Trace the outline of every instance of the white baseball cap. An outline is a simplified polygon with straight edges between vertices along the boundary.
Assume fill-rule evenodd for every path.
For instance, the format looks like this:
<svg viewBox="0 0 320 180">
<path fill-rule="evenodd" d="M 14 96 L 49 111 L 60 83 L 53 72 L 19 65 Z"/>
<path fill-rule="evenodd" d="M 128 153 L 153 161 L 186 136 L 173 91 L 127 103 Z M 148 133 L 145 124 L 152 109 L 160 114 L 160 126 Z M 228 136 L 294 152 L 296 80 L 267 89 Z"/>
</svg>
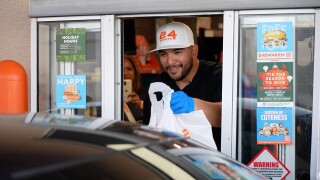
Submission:
<svg viewBox="0 0 320 180">
<path fill-rule="evenodd" d="M 185 48 L 194 45 L 194 40 L 192 30 L 186 25 L 184 23 L 178 22 L 173 21 L 173 22 L 166 24 L 162 26 L 157 30 L 156 37 L 156 49 L 155 49 L 150 52 L 166 49 L 181 48 Z"/>
</svg>

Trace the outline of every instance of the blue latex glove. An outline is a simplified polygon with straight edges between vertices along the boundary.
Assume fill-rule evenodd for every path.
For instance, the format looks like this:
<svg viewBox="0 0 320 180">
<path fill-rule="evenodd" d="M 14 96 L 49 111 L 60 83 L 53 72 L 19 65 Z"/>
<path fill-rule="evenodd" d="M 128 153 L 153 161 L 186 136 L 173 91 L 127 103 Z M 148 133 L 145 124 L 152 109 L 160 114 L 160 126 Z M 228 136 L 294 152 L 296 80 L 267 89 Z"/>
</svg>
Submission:
<svg viewBox="0 0 320 180">
<path fill-rule="evenodd" d="M 170 102 L 170 106 L 174 114 L 187 113 L 194 111 L 194 102 L 193 98 L 190 97 L 182 91 L 177 91 L 173 93 L 172 94 L 171 100 Z"/>
</svg>

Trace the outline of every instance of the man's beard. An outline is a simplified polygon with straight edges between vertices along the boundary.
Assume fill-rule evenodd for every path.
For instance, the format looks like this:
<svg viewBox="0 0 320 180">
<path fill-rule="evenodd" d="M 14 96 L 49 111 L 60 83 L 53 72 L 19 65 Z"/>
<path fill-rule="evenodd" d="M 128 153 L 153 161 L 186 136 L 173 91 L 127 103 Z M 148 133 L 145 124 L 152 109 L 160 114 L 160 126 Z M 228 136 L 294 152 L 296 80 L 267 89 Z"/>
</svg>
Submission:
<svg viewBox="0 0 320 180">
<path fill-rule="evenodd" d="M 171 75 L 167 72 L 171 79 L 175 81 L 179 81 L 184 79 L 188 74 L 191 70 L 193 65 L 193 61 L 191 59 L 190 63 L 189 63 L 185 65 L 181 64 L 177 65 L 179 69 L 180 67 L 182 70 L 181 75 L 179 76 L 173 76 Z M 166 67 L 166 71 L 168 68 L 172 68 L 170 67 Z"/>
</svg>

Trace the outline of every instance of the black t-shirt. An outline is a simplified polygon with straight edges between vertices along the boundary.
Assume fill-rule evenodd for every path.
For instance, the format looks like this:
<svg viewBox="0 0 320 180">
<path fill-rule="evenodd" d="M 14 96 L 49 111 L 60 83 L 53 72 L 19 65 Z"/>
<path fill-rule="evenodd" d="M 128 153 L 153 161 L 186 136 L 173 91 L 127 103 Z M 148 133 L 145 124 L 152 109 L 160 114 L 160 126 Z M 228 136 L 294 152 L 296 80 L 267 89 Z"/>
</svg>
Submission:
<svg viewBox="0 0 320 180">
<path fill-rule="evenodd" d="M 222 98 L 222 65 L 219 63 L 207 61 L 200 61 L 198 70 L 193 79 L 191 83 L 186 86 L 182 89 L 188 96 L 206 101 L 213 102 L 221 102 Z M 165 72 L 156 77 L 152 82 L 163 82 L 175 91 L 180 91 L 179 87 L 176 85 L 175 81 L 171 79 L 169 75 Z M 151 114 L 151 103 L 148 95 L 144 102 L 144 111 L 143 124 L 149 124 Z M 219 151 L 221 144 L 221 128 L 212 128 L 213 136 Z"/>
</svg>

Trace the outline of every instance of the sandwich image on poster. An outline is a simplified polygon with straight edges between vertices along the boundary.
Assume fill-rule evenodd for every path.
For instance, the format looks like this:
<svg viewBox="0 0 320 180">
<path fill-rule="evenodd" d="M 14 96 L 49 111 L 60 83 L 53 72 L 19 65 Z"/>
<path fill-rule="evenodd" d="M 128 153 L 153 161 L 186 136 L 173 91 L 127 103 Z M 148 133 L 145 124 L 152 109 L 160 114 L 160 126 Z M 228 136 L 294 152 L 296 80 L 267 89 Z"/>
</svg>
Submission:
<svg viewBox="0 0 320 180">
<path fill-rule="evenodd" d="M 257 116 L 257 144 L 292 144 L 292 135 L 293 131 L 292 130 L 292 108 L 257 108 L 257 112 L 256 110 Z"/>
<path fill-rule="evenodd" d="M 263 34 L 263 38 L 262 42 L 263 46 L 267 47 L 274 46 L 278 46 L 285 47 L 287 44 L 286 32 L 281 30 L 274 30 L 276 31 L 266 32 Z"/>
<path fill-rule="evenodd" d="M 294 43 L 293 37 L 294 39 L 293 32 L 293 21 L 290 21 L 286 22 L 258 22 L 257 25 L 257 58 L 258 60 L 263 59 L 274 59 L 272 58 L 282 59 L 293 58 L 293 41 Z"/>
<path fill-rule="evenodd" d="M 63 98 L 67 104 L 69 104 L 76 101 L 80 100 L 80 94 L 79 94 L 77 85 L 73 84 L 69 84 L 65 86 L 65 90 L 63 96 Z"/>
<path fill-rule="evenodd" d="M 56 80 L 56 96 L 57 108 L 69 108 L 86 109 L 86 76 L 85 74 L 83 75 L 57 75 Z"/>
</svg>

